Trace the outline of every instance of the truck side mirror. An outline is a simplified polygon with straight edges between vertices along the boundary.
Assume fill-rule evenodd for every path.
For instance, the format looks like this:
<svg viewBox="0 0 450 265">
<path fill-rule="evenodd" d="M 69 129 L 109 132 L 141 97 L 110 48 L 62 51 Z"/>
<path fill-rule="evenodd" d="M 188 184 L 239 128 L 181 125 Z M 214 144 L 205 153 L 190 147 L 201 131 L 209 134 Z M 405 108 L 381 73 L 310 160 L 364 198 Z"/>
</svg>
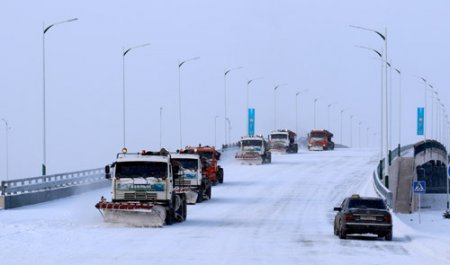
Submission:
<svg viewBox="0 0 450 265">
<path fill-rule="evenodd" d="M 334 207 L 334 211 L 340 211 L 343 209 L 340 207 Z"/>
<path fill-rule="evenodd" d="M 106 179 L 110 179 L 111 177 L 110 169 L 110 165 L 106 165 L 105 168 L 105 177 Z"/>
</svg>

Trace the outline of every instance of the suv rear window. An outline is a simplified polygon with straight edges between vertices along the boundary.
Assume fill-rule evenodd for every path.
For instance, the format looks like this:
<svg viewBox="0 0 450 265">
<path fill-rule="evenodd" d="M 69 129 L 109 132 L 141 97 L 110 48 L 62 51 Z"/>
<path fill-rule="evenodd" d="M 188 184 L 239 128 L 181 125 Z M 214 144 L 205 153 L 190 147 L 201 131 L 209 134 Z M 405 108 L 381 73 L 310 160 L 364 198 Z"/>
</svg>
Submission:
<svg viewBox="0 0 450 265">
<path fill-rule="evenodd" d="M 382 200 L 375 200 L 371 199 L 369 200 L 360 198 L 358 199 L 350 199 L 348 206 L 348 208 L 362 208 L 381 209 L 386 209 L 386 205 L 385 204 Z"/>
</svg>

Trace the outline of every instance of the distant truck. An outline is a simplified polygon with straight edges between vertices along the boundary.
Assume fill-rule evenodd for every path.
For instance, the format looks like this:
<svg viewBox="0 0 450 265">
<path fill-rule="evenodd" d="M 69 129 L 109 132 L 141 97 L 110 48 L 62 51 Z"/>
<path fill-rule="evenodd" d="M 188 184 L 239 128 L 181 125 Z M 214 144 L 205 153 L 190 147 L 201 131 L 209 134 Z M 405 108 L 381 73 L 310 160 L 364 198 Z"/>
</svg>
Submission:
<svg viewBox="0 0 450 265">
<path fill-rule="evenodd" d="M 280 130 L 276 130 L 271 132 L 268 137 L 269 141 L 269 150 L 272 152 L 298 153 L 298 144 L 296 139 L 297 135 L 296 133 L 290 130 L 284 129 Z"/>
<path fill-rule="evenodd" d="M 308 150 L 316 151 L 321 150 L 334 150 L 334 142 L 330 139 L 332 139 L 333 135 L 332 133 L 326 130 L 313 130 L 309 133 L 308 138 Z"/>
<path fill-rule="evenodd" d="M 235 158 L 249 164 L 256 164 L 271 163 L 271 153 L 268 148 L 268 144 L 262 135 L 258 135 L 253 137 L 242 137 L 239 142 L 239 146 L 240 150 L 235 156 Z"/>
<path fill-rule="evenodd" d="M 224 179 L 224 169 L 217 163 L 220 159 L 221 153 L 216 150 L 214 146 L 203 146 L 199 145 L 198 147 L 192 147 L 190 146 L 183 150 L 180 150 L 180 153 L 191 154 L 198 154 L 204 165 L 203 168 L 203 174 L 207 176 L 211 181 L 214 186 L 218 183 L 223 183 Z"/>
</svg>

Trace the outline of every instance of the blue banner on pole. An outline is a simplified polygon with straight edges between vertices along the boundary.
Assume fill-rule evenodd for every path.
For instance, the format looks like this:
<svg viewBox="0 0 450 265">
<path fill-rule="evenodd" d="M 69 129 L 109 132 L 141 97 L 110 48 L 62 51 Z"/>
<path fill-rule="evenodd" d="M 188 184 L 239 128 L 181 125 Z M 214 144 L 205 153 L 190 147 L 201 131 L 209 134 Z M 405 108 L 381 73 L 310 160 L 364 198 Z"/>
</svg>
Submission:
<svg viewBox="0 0 450 265">
<path fill-rule="evenodd" d="M 249 108 L 248 111 L 248 136 L 254 136 L 255 128 L 255 109 L 253 108 Z"/>
<path fill-rule="evenodd" d="M 424 108 L 422 107 L 418 107 L 417 110 L 417 135 L 424 135 Z"/>
</svg>

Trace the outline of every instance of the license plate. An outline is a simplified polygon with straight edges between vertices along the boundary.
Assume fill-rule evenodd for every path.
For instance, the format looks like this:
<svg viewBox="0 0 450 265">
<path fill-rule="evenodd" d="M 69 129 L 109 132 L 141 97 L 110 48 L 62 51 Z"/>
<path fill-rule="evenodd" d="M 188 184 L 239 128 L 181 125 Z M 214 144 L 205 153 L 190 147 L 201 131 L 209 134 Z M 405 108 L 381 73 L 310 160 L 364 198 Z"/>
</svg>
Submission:
<svg viewBox="0 0 450 265">
<path fill-rule="evenodd" d="M 362 216 L 361 215 L 360 220 L 367 221 L 376 221 L 376 217 L 372 216 Z"/>
</svg>

